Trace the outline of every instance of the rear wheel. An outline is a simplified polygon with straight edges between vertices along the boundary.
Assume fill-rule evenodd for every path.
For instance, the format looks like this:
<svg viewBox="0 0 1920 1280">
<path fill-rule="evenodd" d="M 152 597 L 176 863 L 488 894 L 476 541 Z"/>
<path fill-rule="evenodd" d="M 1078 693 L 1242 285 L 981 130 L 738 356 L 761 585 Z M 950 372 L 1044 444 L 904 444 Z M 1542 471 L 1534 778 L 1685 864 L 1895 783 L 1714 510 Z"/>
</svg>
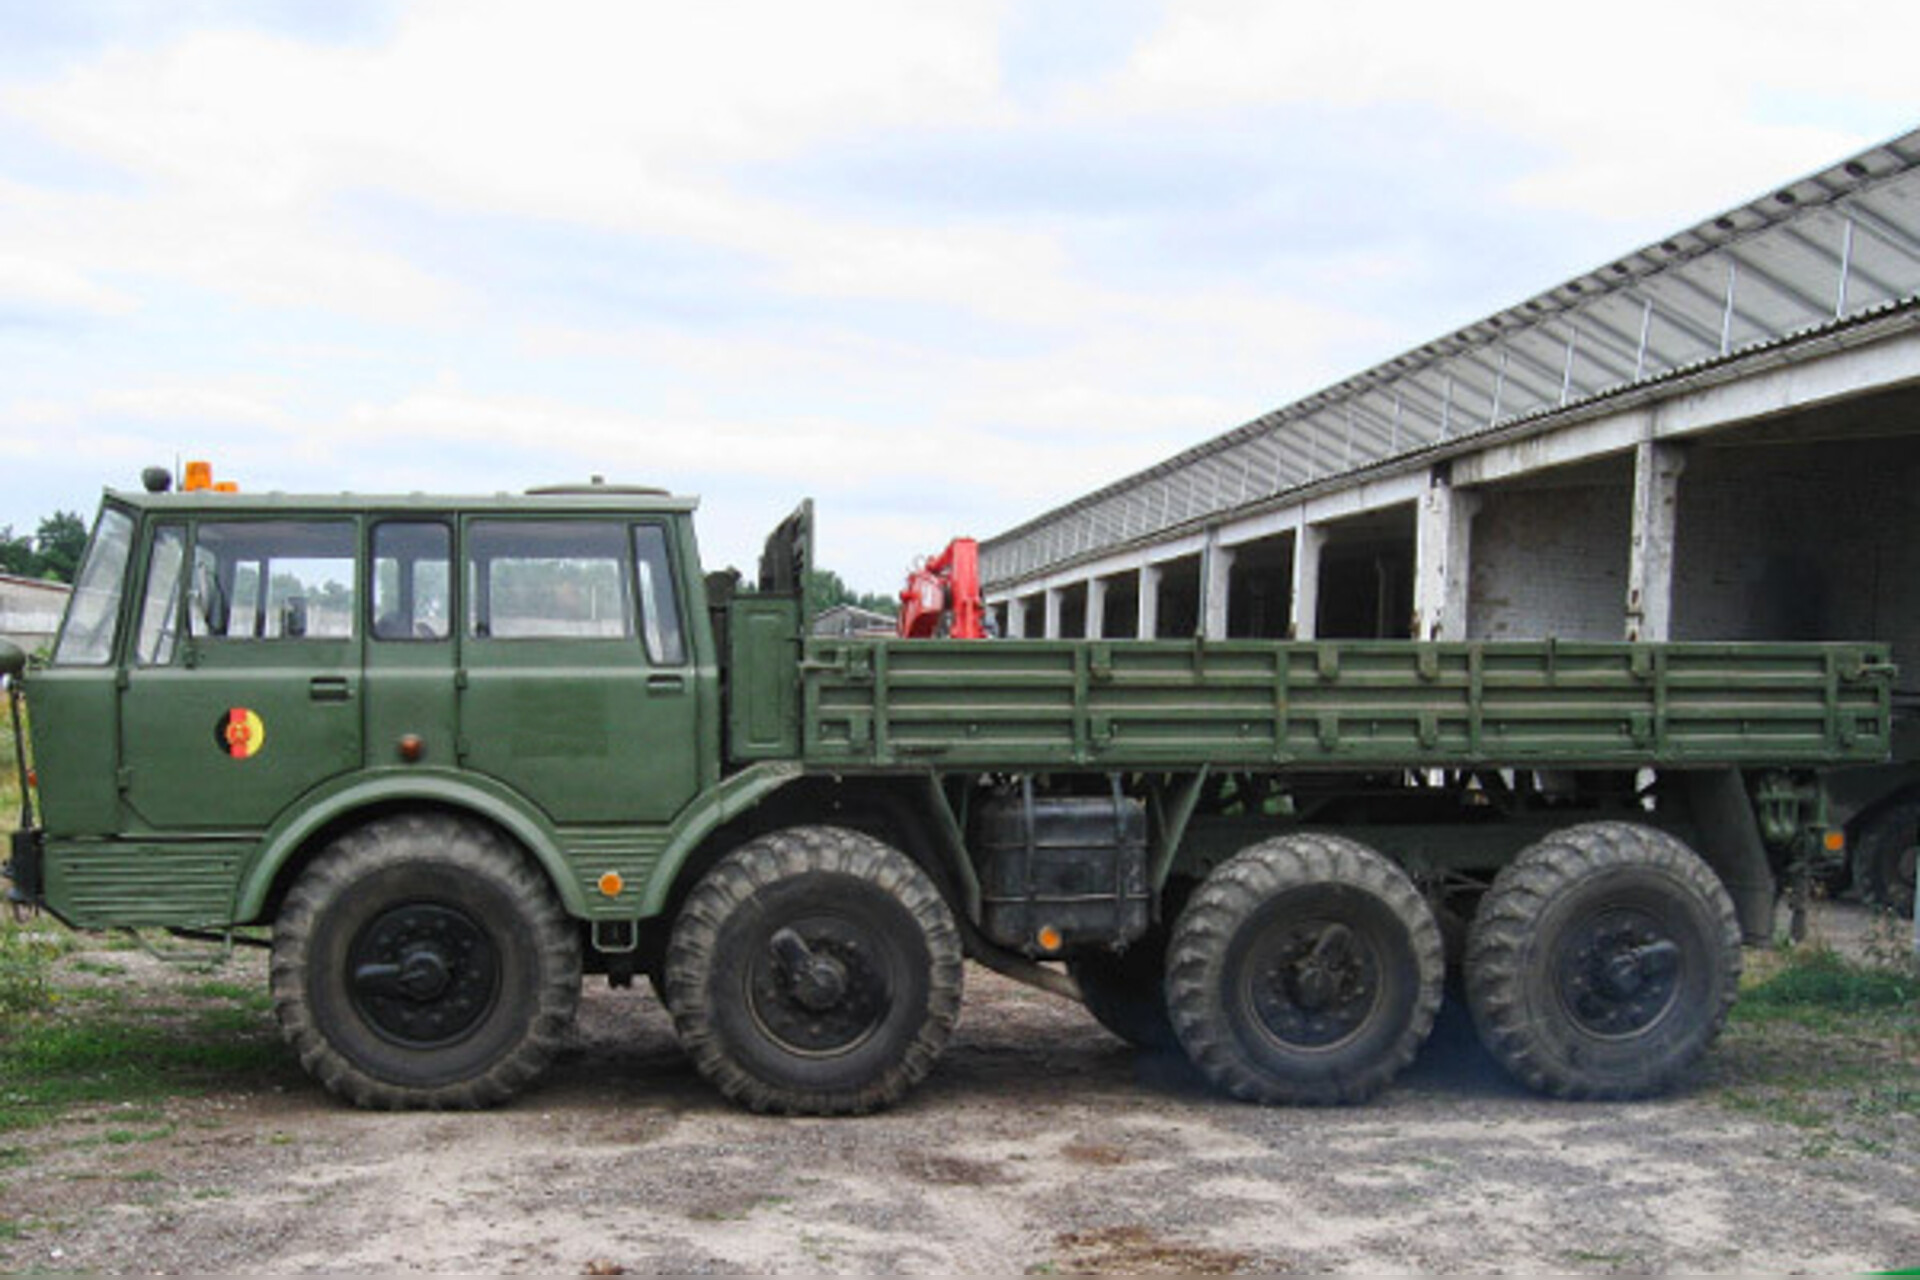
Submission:
<svg viewBox="0 0 1920 1280">
<path fill-rule="evenodd" d="M 1169 1016 L 1164 982 L 1168 939 L 1164 928 L 1156 928 L 1120 953 L 1100 952 L 1081 955 L 1069 961 L 1068 968 L 1090 1013 L 1106 1030 L 1137 1047 L 1153 1050 L 1178 1049 L 1179 1041 Z"/>
<path fill-rule="evenodd" d="M 1215 1084 L 1237 1097 L 1258 1102 L 1324 1104 L 1358 1102 L 1378 1092 L 1410 1062 L 1431 1029 L 1440 1000 L 1444 966 L 1440 932 L 1424 899 L 1400 869 L 1372 849 L 1336 836 L 1299 834 L 1268 841 L 1244 850 L 1214 872 L 1194 895 L 1174 928 L 1168 959 L 1167 991 L 1173 1027 L 1192 1060 Z"/>
<path fill-rule="evenodd" d="M 1902 917 L 1913 918 L 1915 905 L 1916 850 L 1920 850 L 1920 800 L 1908 800 L 1893 805 L 1869 821 L 1855 838 L 1854 881 L 1864 902 L 1885 908 Z"/>
<path fill-rule="evenodd" d="M 1530 847 L 1498 875 L 1476 914 L 1468 947 L 1466 976 L 1470 1007 L 1483 1042 L 1513 1075 L 1535 1090 L 1566 1098 L 1633 1098 L 1666 1089 L 1695 1062 L 1718 1032 L 1735 996 L 1741 963 L 1739 931 L 1732 903 L 1711 869 L 1687 846 L 1662 832 L 1625 823 L 1595 823 L 1568 828 Z"/>
<path fill-rule="evenodd" d="M 581 966 L 578 935 L 544 880 L 500 835 L 479 824 L 437 814 L 385 819 L 348 833 L 324 851 L 296 882 L 275 924 L 271 986 L 282 1031 L 306 1070 L 331 1091 L 365 1108 L 474 1108 L 501 1103 L 543 1073 L 559 1044 L 577 1004 Z"/>
<path fill-rule="evenodd" d="M 837 828 L 800 826 L 756 838 L 724 859 L 695 888 L 680 913 L 668 951 L 665 988 L 677 1033 L 696 1065 L 726 1096 L 757 1111 L 814 1114 L 858 1114 L 892 1104 L 929 1073 L 957 1021 L 962 985 L 962 950 L 952 916 L 929 878 L 904 854 L 869 836 Z"/>
</svg>

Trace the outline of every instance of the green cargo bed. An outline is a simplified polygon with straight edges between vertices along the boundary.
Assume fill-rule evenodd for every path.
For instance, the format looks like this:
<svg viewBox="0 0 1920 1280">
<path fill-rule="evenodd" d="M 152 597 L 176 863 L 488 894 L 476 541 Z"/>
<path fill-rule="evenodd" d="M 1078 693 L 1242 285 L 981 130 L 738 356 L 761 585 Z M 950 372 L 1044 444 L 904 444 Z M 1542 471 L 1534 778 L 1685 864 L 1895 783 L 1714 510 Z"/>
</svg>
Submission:
<svg viewBox="0 0 1920 1280">
<path fill-rule="evenodd" d="M 1655 765 L 1818 765 L 1881 760 L 1888 754 L 1892 670 L 1885 646 L 1861 644 L 1321 641 L 924 641 L 817 638 L 804 643 L 800 754 L 809 767 L 890 767 L 908 765 L 1003 770 L 1166 767 L 1355 769 L 1512 764 L 1596 767 Z"/>
</svg>

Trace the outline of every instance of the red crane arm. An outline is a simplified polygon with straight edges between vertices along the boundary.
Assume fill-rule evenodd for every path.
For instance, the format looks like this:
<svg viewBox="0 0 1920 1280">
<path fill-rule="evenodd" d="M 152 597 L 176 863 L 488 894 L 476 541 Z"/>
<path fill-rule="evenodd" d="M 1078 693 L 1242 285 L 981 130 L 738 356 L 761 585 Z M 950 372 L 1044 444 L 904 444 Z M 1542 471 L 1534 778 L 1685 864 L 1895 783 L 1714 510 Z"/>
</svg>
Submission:
<svg viewBox="0 0 1920 1280">
<path fill-rule="evenodd" d="M 929 638 L 941 634 L 941 625 L 944 621 L 946 637 L 961 639 L 985 639 L 984 606 L 981 591 L 977 542 L 969 538 L 957 538 L 937 555 L 910 571 L 906 587 L 902 590 L 898 635 L 909 638 Z"/>
</svg>

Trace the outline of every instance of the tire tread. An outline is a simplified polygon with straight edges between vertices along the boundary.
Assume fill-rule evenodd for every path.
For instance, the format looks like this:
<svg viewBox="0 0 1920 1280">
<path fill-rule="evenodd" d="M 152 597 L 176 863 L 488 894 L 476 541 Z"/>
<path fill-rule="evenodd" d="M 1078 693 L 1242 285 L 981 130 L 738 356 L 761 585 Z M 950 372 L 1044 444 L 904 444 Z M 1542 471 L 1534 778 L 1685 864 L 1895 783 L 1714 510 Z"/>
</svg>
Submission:
<svg viewBox="0 0 1920 1280">
<path fill-rule="evenodd" d="M 402 814 L 367 823 L 340 836 L 298 878 L 275 921 L 269 985 L 282 1034 L 307 1073 L 332 1093 L 366 1109 L 470 1110 L 500 1105 L 539 1079 L 558 1051 L 578 1005 L 581 965 L 579 935 L 553 894 L 551 886 L 505 838 L 485 824 L 440 814 Z M 467 1080 L 427 1088 L 380 1080 L 357 1067 L 334 1046 L 314 1016 L 306 985 L 314 925 L 325 908 L 362 876 L 391 865 L 402 848 L 434 847 L 434 859 L 457 870 L 497 880 L 523 909 L 536 942 L 541 976 L 534 995 L 534 1012 L 522 1039 L 483 1073 Z"/>
<path fill-rule="evenodd" d="M 834 826 L 790 827 L 755 838 L 720 861 L 693 890 L 676 921 L 664 973 L 668 1004 L 679 1039 L 699 1071 L 729 1099 L 760 1113 L 823 1115 L 865 1114 L 893 1105 L 929 1074 L 950 1037 L 960 1012 L 964 964 L 958 930 L 948 907 L 930 878 L 903 854 L 869 835 Z M 759 1078 L 734 1059 L 718 1033 L 707 980 L 725 921 L 759 892 L 791 878 L 822 870 L 859 878 L 887 892 L 913 917 L 926 940 L 931 961 L 925 1019 L 898 1059 L 876 1079 L 855 1090 L 791 1089 Z"/>
<path fill-rule="evenodd" d="M 1741 965 L 1740 932 L 1732 902 L 1707 863 L 1678 839 L 1656 829 L 1623 822 L 1595 822 L 1572 827 L 1541 840 L 1500 871 L 1481 903 L 1470 930 L 1465 962 L 1469 1007 L 1483 1043 L 1511 1074 L 1534 1091 L 1569 1100 L 1631 1099 L 1661 1092 L 1691 1065 L 1698 1051 L 1664 1063 L 1638 1077 L 1606 1079 L 1556 1060 L 1541 1043 L 1542 1032 L 1528 1010 L 1526 966 L 1537 923 L 1557 897 L 1596 875 L 1629 865 L 1651 868 L 1698 896 L 1712 916 L 1716 958 L 1726 978 L 1709 1011 L 1701 1051 L 1719 1033 L 1735 998 Z"/>
<path fill-rule="evenodd" d="M 1444 959 L 1440 933 L 1425 900 L 1402 871 L 1382 855 L 1354 841 L 1328 834 L 1295 834 L 1252 845 L 1215 870 L 1193 896 L 1177 922 L 1169 950 L 1166 986 L 1169 1011 L 1175 1033 L 1198 1069 L 1224 1091 L 1244 1101 L 1317 1105 L 1357 1103 L 1375 1095 L 1412 1061 L 1431 1030 L 1441 1000 Z M 1336 883 L 1360 888 L 1384 903 L 1407 929 L 1419 982 L 1408 1022 L 1392 1045 L 1360 1070 L 1327 1080 L 1280 1079 L 1259 1069 L 1242 1050 L 1218 1005 L 1221 963 L 1239 926 L 1271 896 L 1289 888 Z"/>
</svg>

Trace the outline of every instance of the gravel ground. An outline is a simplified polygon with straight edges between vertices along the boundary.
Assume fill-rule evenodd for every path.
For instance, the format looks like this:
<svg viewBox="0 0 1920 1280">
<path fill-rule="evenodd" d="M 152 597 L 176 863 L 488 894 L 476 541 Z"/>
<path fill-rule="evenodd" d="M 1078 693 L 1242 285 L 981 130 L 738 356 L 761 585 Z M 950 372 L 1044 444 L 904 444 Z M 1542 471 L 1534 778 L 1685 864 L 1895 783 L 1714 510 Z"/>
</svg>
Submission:
<svg viewBox="0 0 1920 1280">
<path fill-rule="evenodd" d="M 1865 1128 L 1820 1128 L 1738 1101 L 1752 1062 L 1742 1045 L 1722 1043 L 1682 1094 L 1647 1103 L 1568 1105 L 1537 1099 L 1510 1082 L 1478 1046 L 1464 1013 L 1450 1004 L 1420 1061 L 1377 1102 L 1347 1110 L 1258 1109 L 1213 1096 L 1181 1060 L 1132 1052 L 1075 1007 L 972 968 L 960 1031 L 933 1078 L 895 1112 L 854 1120 L 759 1119 L 726 1106 L 680 1055 L 663 1012 L 644 991 L 589 991 L 572 1048 L 543 1087 L 506 1109 L 480 1114 L 367 1114 L 334 1103 L 290 1067 L 244 1088 L 163 1103 L 164 1121 L 128 1135 L 106 1106 L 53 1126 L 0 1135 L 0 1222 L 0 1269 L 133 1271 L 986 1272 L 1488 1271 L 1850 1271 L 1920 1263 L 1920 1119 L 1900 1109 Z M 123 953 L 112 957 L 140 982 L 178 981 Z"/>
</svg>

